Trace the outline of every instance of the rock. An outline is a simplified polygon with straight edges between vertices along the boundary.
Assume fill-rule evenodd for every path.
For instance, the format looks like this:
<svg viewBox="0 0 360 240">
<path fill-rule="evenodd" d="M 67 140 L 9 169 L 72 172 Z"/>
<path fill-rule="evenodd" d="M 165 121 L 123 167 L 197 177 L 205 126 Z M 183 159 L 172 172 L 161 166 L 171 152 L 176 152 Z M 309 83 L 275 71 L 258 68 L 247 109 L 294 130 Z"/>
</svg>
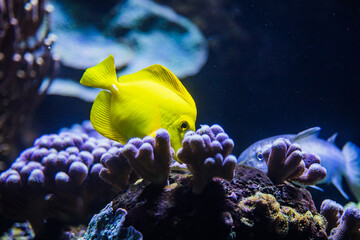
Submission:
<svg viewBox="0 0 360 240">
<path fill-rule="evenodd" d="M 220 179 L 213 180 L 200 195 L 194 195 L 191 189 L 190 178 L 187 173 L 175 172 L 170 174 L 170 186 L 164 189 L 147 183 L 143 181 L 130 187 L 127 192 L 119 195 L 114 199 L 114 209 L 123 208 L 127 210 L 128 214 L 125 219 L 124 226 L 133 226 L 142 233 L 145 239 L 276 239 L 282 237 L 294 239 L 327 239 L 325 231 L 326 222 L 322 216 L 318 214 L 310 195 L 306 190 L 288 183 L 278 185 L 274 185 L 264 173 L 254 168 L 238 165 L 235 170 L 235 178 L 230 182 Z M 270 213 L 274 213 L 271 206 L 275 206 L 277 214 L 282 217 L 283 221 L 268 221 L 265 209 L 269 209 Z M 248 209 L 261 209 L 254 212 Z M 286 225 L 278 224 L 282 222 Z"/>
</svg>

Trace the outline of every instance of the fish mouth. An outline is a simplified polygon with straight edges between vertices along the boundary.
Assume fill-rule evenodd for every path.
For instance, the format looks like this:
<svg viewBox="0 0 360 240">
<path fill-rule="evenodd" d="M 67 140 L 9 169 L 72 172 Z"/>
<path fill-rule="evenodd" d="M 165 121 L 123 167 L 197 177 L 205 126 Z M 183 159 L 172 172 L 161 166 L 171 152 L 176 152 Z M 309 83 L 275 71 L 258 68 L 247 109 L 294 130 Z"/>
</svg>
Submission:
<svg viewBox="0 0 360 240">
<path fill-rule="evenodd" d="M 183 163 L 177 156 L 177 154 L 174 154 L 173 159 L 174 160 L 181 164 L 183 164 Z"/>
<path fill-rule="evenodd" d="M 249 160 L 251 159 L 243 159 L 239 161 L 238 164 L 250 166 L 253 166 L 255 164 L 251 161 Z"/>
<path fill-rule="evenodd" d="M 182 148 L 182 143 L 181 145 L 174 143 L 174 145 L 170 147 L 172 148 L 174 152 L 173 159 L 178 162 L 182 164 L 183 162 L 178 158 L 177 154 L 179 149 Z"/>
<path fill-rule="evenodd" d="M 245 165 L 249 167 L 255 168 L 260 170 L 264 172 L 265 173 L 267 173 L 268 169 L 267 170 L 267 166 L 265 162 L 260 162 L 260 161 L 249 158 L 247 158 L 245 159 L 240 161 L 238 164 Z"/>
</svg>

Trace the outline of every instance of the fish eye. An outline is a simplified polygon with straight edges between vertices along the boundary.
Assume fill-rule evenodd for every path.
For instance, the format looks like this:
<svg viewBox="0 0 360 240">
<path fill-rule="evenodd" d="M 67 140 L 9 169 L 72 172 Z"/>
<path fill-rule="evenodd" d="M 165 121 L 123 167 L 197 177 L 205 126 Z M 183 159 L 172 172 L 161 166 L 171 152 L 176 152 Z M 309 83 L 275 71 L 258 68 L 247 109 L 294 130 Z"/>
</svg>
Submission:
<svg viewBox="0 0 360 240">
<path fill-rule="evenodd" d="M 182 121 L 184 122 L 181 122 L 180 126 L 181 130 L 187 130 L 189 127 L 189 125 L 187 121 Z"/>
<path fill-rule="evenodd" d="M 263 159 L 263 155 L 260 153 L 258 153 L 256 157 L 258 159 L 256 160 L 262 161 Z"/>
</svg>

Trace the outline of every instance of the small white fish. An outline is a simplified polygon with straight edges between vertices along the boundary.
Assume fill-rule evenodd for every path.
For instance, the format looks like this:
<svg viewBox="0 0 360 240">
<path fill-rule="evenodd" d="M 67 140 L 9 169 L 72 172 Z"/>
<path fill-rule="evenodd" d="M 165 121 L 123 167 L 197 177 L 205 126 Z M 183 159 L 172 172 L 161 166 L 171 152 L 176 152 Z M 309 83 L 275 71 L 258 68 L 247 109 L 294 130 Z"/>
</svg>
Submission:
<svg viewBox="0 0 360 240">
<path fill-rule="evenodd" d="M 301 132 L 297 134 L 293 134 L 279 135 L 264 139 L 254 143 L 243 152 L 241 154 L 238 159 L 238 163 L 257 168 L 267 173 L 267 165 L 263 158 L 262 153 L 267 149 L 271 147 L 273 141 L 278 138 L 282 138 L 289 139 L 292 143 L 296 143 L 300 145 L 303 152 L 312 153 L 318 155 L 321 160 L 321 165 L 327 169 L 327 177 L 319 183 L 332 183 L 346 199 L 350 199 L 344 191 L 342 187 L 342 177 L 344 177 L 347 181 L 351 190 L 359 202 L 360 200 L 360 149 L 353 142 L 347 142 L 341 150 L 334 144 L 337 134 L 332 135 L 328 140 L 317 138 L 321 129 L 320 127 L 314 127 Z"/>
</svg>

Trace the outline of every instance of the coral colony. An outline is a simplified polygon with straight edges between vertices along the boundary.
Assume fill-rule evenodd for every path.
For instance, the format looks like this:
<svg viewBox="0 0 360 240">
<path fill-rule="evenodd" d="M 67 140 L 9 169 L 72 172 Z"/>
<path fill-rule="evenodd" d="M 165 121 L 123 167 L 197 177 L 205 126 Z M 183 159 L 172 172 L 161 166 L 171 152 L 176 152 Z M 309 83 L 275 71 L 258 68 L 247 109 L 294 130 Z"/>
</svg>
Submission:
<svg viewBox="0 0 360 240">
<path fill-rule="evenodd" d="M 47 226 L 55 220 L 59 227 L 65 224 L 86 223 L 88 218 L 110 202 L 100 213 L 94 216 L 83 239 L 176 239 L 198 239 L 202 237 L 221 239 L 324 239 L 354 239 L 360 236 L 360 211 L 354 207 L 345 208 L 330 200 L 325 200 L 318 214 L 309 192 L 291 182 L 297 182 L 303 185 L 313 185 L 326 177 L 326 170 L 315 155 L 302 153 L 300 146 L 281 138 L 274 141 L 270 149 L 263 154 L 269 169 L 267 174 L 258 169 L 236 164 L 237 160 L 231 153 L 234 143 L 219 125 L 208 126 L 204 125 L 195 132 L 190 131 L 185 134 L 182 147 L 178 152 L 178 157 L 188 168 L 173 168 L 174 151 L 171 147 L 169 133 L 163 129 L 158 130 L 155 137 L 132 138 L 124 146 L 101 136 L 92 127 L 88 120 L 81 125 L 75 125 L 69 129 L 61 129 L 58 134 L 45 135 L 37 139 L 32 147 L 21 153 L 8 170 L 4 171 L 0 176 L 0 213 L 20 222 L 28 219 L 38 238 L 53 236 Z"/>
<path fill-rule="evenodd" d="M 214 125 L 211 127 L 204 125 L 195 133 L 189 130 L 185 135 L 183 141 L 183 147 L 179 149 L 178 156 L 180 160 L 187 164 L 188 167 L 194 177 L 193 182 L 193 192 L 199 194 L 200 194 L 211 179 L 215 177 L 219 177 L 231 181 L 233 177 L 237 160 L 234 156 L 230 154 L 234 146 L 233 142 L 219 125 Z"/>
<path fill-rule="evenodd" d="M 51 55 L 50 49 L 55 39 L 49 34 L 49 28 L 48 24 L 44 24 L 44 29 L 40 30 L 44 18 L 48 18 L 52 8 L 45 6 L 44 0 L 32 1 L 22 1 L 9 0 L 0 2 L 1 11 L 0 32 L 0 117 L 0 156 L 3 161 L 9 159 L 10 155 L 15 153 L 17 149 L 12 149 L 17 144 L 11 144 L 18 135 L 20 127 L 25 123 L 33 109 L 36 107 L 45 91 L 41 94 L 38 94 L 39 89 L 46 76 L 51 75 L 51 81 L 55 74 L 58 64 L 58 58 Z"/>
<path fill-rule="evenodd" d="M 64 130 L 58 134 L 45 135 L 35 140 L 34 146 L 24 151 L 15 161 L 8 170 L 4 172 L 0 175 L 1 203 L 1 212 L 5 215 L 20 220 L 29 220 L 36 233 L 43 231 L 45 220 L 53 218 L 69 221 L 83 221 L 86 217 L 87 211 L 89 206 L 103 196 L 110 195 L 106 193 L 110 188 L 99 179 L 99 173 L 103 167 L 100 161 L 101 156 L 105 154 L 114 154 L 121 144 L 109 140 L 97 134 L 99 138 L 89 137 L 93 132 L 86 133 L 86 128 L 87 124 L 85 121 L 83 133 L 80 133 L 77 125 L 74 130 Z"/>
<path fill-rule="evenodd" d="M 316 155 L 307 153 L 301 153 L 301 147 L 297 144 L 292 144 L 288 139 L 279 138 L 273 142 L 272 147 L 268 150 L 263 153 L 264 158 L 267 163 L 268 167 L 268 175 L 271 180 L 275 183 L 282 183 L 288 179 L 300 183 L 304 185 L 314 185 L 322 180 L 326 177 L 326 169 L 320 165 L 320 159 Z"/>
</svg>

